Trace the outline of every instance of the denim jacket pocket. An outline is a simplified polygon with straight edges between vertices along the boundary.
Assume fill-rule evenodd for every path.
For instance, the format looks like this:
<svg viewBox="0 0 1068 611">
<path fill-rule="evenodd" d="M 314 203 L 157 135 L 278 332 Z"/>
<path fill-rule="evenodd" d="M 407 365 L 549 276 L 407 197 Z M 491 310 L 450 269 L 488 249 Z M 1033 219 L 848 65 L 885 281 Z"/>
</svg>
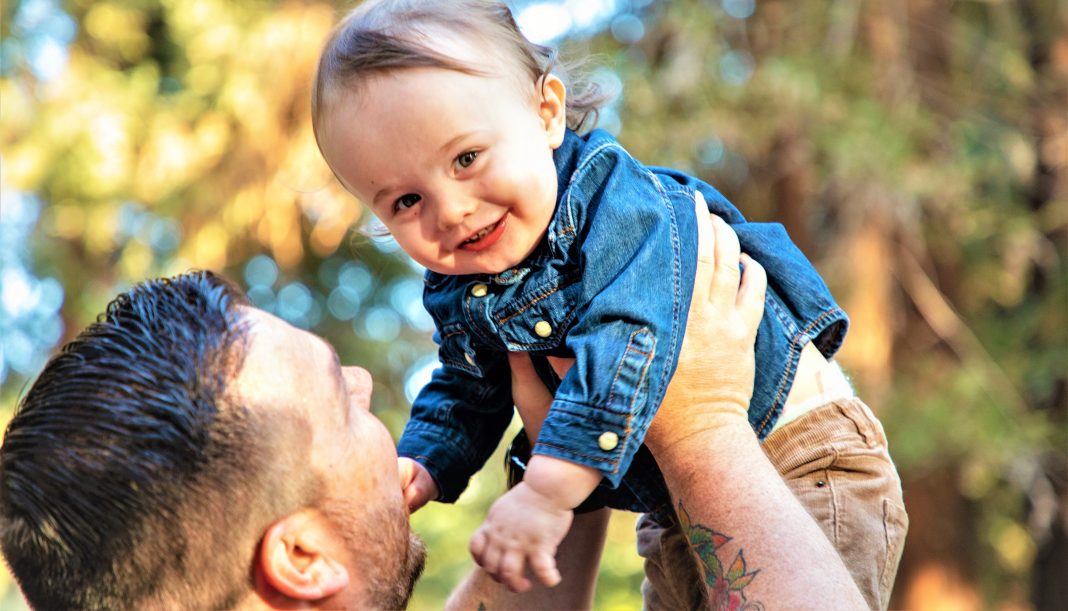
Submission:
<svg viewBox="0 0 1068 611">
<path fill-rule="evenodd" d="M 483 377 L 483 371 L 478 363 L 477 356 L 467 332 L 461 323 L 453 323 L 442 326 L 439 336 L 440 340 L 439 353 L 439 358 L 444 365 L 455 368 L 477 377 Z"/>
<path fill-rule="evenodd" d="M 563 285 L 555 282 L 528 292 L 497 313 L 497 323 L 500 329 L 500 334 L 509 351 L 551 350 L 562 345 L 576 313 L 576 294 L 581 288 L 578 283 Z"/>
</svg>

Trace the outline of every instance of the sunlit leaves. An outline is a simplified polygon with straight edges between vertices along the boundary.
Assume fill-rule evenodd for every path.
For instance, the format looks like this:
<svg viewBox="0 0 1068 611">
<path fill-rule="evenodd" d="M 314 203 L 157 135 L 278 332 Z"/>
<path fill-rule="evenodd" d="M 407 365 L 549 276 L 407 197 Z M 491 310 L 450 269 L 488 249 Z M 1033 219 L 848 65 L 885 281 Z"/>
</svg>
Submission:
<svg viewBox="0 0 1068 611">
<path fill-rule="evenodd" d="M 307 119 L 307 86 L 320 44 L 335 15 L 331 5 L 270 5 L 199 0 L 192 2 L 106 2 L 71 5 L 82 33 L 71 45 L 63 78 L 41 83 L 28 74 L 0 80 L 4 98 L 0 129 L 4 142 L 5 184 L 41 194 L 56 210 L 47 212 L 43 229 L 58 238 L 81 243 L 83 272 L 68 280 L 75 285 L 118 261 L 119 283 L 135 282 L 142 274 L 171 266 L 140 246 L 128 247 L 117 233 L 116 210 L 127 201 L 181 218 L 186 232 L 182 246 L 162 255 L 189 265 L 220 268 L 251 251 L 266 248 L 288 269 L 297 265 L 305 254 L 306 229 L 317 256 L 328 256 L 342 246 L 347 229 L 359 218 L 359 204 L 338 190 L 317 154 Z"/>
<path fill-rule="evenodd" d="M 148 15 L 132 7 L 117 2 L 99 2 L 92 5 L 81 20 L 86 32 L 92 39 L 95 51 L 104 57 L 112 56 L 118 64 L 134 63 L 141 59 L 148 50 L 151 44 L 146 27 Z"/>
</svg>

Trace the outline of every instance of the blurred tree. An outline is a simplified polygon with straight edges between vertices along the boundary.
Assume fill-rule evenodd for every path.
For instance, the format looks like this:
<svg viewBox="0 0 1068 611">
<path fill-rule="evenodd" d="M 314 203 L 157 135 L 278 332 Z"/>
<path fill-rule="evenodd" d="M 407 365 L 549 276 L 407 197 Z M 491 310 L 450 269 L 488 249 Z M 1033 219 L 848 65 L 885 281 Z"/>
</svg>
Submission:
<svg viewBox="0 0 1068 611">
<path fill-rule="evenodd" d="M 574 54 L 597 53 L 604 67 L 592 75 L 622 84 L 622 96 L 600 120 L 645 162 L 680 167 L 714 183 L 754 219 L 781 221 L 825 275 L 854 322 L 841 358 L 883 419 L 904 478 L 912 525 L 894 607 L 1065 606 L 1068 368 L 1068 15 L 1059 0 L 1011 2 L 710 0 L 578 2 L 528 1 L 513 4 L 528 33 L 561 41 Z M 257 304 L 334 341 L 345 361 L 366 364 L 377 379 L 375 409 L 397 434 L 407 413 L 407 400 L 433 362 L 418 272 L 386 241 L 360 235 L 361 205 L 341 190 L 317 154 L 308 119 L 308 85 L 320 45 L 343 3 L 290 0 L 11 0 L 0 13 L 0 403 L 8 412 L 50 345 L 86 325 L 116 292 L 143 278 L 197 267 L 218 269 L 247 288 Z M 412 607 L 434 609 L 466 568 L 466 538 L 503 484 L 492 466 L 455 507 L 433 506 L 415 516 L 433 555 Z M 628 516 L 620 516 L 602 572 L 597 608 L 637 608 L 640 573 Z"/>
<path fill-rule="evenodd" d="M 620 138 L 639 157 L 688 169 L 718 185 L 754 219 L 781 221 L 820 267 L 852 316 L 853 328 L 841 357 L 888 426 L 893 452 L 904 474 L 913 523 L 894 606 L 920 608 L 947 600 L 965 607 L 984 601 L 1065 608 L 1065 556 L 1066 374 L 1068 370 L 1068 285 L 1065 264 L 1068 227 L 1068 23 L 1063 2 L 942 3 L 926 0 L 884 3 L 751 1 L 655 3 L 645 38 L 624 53 L 612 55 L 624 80 Z"/>
</svg>

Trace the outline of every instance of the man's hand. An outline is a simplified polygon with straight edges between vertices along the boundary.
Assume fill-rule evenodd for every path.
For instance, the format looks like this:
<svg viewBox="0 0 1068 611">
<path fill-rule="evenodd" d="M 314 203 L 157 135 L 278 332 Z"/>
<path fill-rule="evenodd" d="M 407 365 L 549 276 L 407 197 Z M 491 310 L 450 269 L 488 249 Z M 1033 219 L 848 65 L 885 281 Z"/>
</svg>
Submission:
<svg viewBox="0 0 1068 611">
<path fill-rule="evenodd" d="M 471 539 L 470 550 L 474 559 L 484 571 L 514 592 L 524 592 L 530 589 L 531 583 L 525 576 L 527 562 L 537 579 L 549 588 L 555 586 L 562 580 L 554 559 L 558 546 L 568 532 L 573 519 L 573 511 L 555 500 L 541 494 L 525 482 L 521 482 L 502 496 L 491 506 L 486 520 Z"/>
<path fill-rule="evenodd" d="M 698 191 L 696 199 L 698 234 L 698 260 L 688 322 L 677 368 L 646 438 L 646 443 L 656 456 L 687 438 L 726 423 L 747 423 L 747 409 L 752 394 L 755 368 L 754 347 L 757 326 L 763 314 L 767 275 L 759 264 L 740 252 L 738 237 L 723 220 L 709 213 L 703 197 Z M 744 267 L 744 273 L 739 270 L 739 261 Z"/>
<path fill-rule="evenodd" d="M 409 458 L 399 456 L 398 461 L 399 475 L 405 501 L 411 514 L 430 501 L 438 497 L 439 493 L 437 486 L 427 470 L 419 463 Z"/>
</svg>

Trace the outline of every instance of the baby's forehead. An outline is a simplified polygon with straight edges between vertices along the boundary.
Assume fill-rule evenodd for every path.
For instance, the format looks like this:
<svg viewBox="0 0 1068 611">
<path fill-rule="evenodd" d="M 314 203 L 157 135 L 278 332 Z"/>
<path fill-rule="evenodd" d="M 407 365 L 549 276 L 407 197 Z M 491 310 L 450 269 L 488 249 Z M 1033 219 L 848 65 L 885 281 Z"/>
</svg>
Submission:
<svg viewBox="0 0 1068 611">
<path fill-rule="evenodd" d="M 452 30 L 440 25 L 432 24 L 413 29 L 410 35 L 414 37 L 413 42 L 447 58 L 470 72 L 501 76 L 522 71 L 522 62 L 517 50 L 498 37 L 473 30 Z"/>
</svg>

